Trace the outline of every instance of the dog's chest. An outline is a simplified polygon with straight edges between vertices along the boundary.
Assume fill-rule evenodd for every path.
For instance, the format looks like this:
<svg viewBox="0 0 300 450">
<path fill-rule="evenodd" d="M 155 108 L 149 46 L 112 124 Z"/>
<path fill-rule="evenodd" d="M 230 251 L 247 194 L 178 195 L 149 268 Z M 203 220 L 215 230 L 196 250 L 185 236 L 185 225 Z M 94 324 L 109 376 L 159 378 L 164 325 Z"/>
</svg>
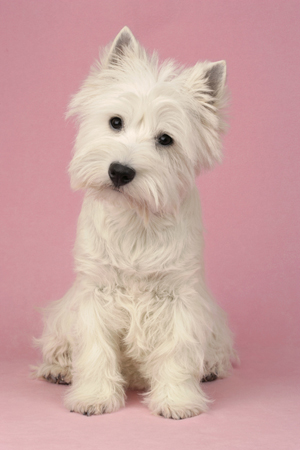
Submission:
<svg viewBox="0 0 300 450">
<path fill-rule="evenodd" d="M 75 252 L 78 270 L 82 272 L 102 273 L 113 282 L 118 282 L 115 278 L 116 273 L 126 277 L 131 276 L 141 279 L 156 276 L 160 277 L 168 273 L 179 274 L 186 270 L 193 269 L 198 260 L 200 236 L 191 225 L 188 219 L 188 214 L 181 213 L 176 216 L 150 217 L 146 225 L 136 212 L 128 209 L 106 208 L 100 203 L 87 198 L 84 203 L 79 223 Z"/>
<path fill-rule="evenodd" d="M 102 229 L 99 238 L 99 248 L 101 261 L 111 265 L 123 271 L 130 271 L 147 274 L 168 269 L 178 261 L 182 252 L 182 239 L 176 241 L 176 230 L 171 227 L 167 228 L 163 226 L 159 226 L 151 227 L 151 225 L 146 228 L 137 221 L 134 223 L 130 222 L 126 224 L 124 220 L 118 225 L 114 226 L 110 223 L 107 227 Z"/>
</svg>

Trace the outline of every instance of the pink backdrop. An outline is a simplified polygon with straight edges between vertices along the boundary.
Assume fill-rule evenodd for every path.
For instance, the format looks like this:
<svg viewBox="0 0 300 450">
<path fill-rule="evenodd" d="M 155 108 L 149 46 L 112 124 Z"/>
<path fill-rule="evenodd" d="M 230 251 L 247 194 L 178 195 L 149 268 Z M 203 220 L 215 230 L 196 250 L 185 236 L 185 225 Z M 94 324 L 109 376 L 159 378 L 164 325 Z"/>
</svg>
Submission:
<svg viewBox="0 0 300 450">
<path fill-rule="evenodd" d="M 230 129 L 224 140 L 224 163 L 212 172 L 204 174 L 199 181 L 206 231 L 206 263 L 209 285 L 220 303 L 228 313 L 242 359 L 239 377 L 247 367 L 256 379 L 262 366 L 269 376 L 295 372 L 299 368 L 292 358 L 299 349 L 299 298 L 300 210 L 299 141 L 300 68 L 299 55 L 300 29 L 300 1 L 178 0 L 147 1 L 139 0 L 69 0 L 0 0 L 1 91 L 0 114 L 1 140 L 0 190 L 1 194 L 1 284 L 0 347 L 2 356 L 17 364 L 21 357 L 34 363 L 39 355 L 30 346 L 31 336 L 41 333 L 41 318 L 35 308 L 61 297 L 72 283 L 73 277 L 71 253 L 82 196 L 71 192 L 66 169 L 69 161 L 75 134 L 74 124 L 64 121 L 64 114 L 71 95 L 76 92 L 98 53 L 99 46 L 108 43 L 126 23 L 146 48 L 158 50 L 161 58 L 172 57 L 187 65 L 206 59 L 214 61 L 226 59 L 228 69 L 228 84 L 231 92 Z M 61 388 L 31 381 L 33 399 L 37 389 L 60 389 L 56 406 L 62 415 L 65 411 L 61 406 Z M 223 389 L 208 387 L 214 396 Z M 7 443 L 13 447 L 15 440 L 7 436 Z M 226 380 L 230 384 L 233 394 L 236 384 Z M 221 448 L 208 441 L 209 448 Z M 229 425 L 223 423 L 225 435 Z M 144 416 L 147 421 L 148 413 L 142 409 Z M 226 418 L 226 405 L 222 411 Z"/>
</svg>

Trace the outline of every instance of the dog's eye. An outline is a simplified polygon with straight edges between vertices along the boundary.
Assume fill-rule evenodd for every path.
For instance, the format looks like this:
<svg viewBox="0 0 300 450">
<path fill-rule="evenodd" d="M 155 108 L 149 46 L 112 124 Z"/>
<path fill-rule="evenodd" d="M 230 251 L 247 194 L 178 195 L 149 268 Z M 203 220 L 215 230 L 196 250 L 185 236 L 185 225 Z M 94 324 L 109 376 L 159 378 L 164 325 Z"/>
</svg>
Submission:
<svg viewBox="0 0 300 450">
<path fill-rule="evenodd" d="M 158 143 L 165 146 L 168 146 L 173 144 L 173 138 L 166 134 L 163 134 L 158 137 Z"/>
<path fill-rule="evenodd" d="M 114 117 L 110 119 L 110 124 L 113 129 L 118 130 L 122 129 L 123 125 L 122 119 L 119 117 Z"/>
</svg>

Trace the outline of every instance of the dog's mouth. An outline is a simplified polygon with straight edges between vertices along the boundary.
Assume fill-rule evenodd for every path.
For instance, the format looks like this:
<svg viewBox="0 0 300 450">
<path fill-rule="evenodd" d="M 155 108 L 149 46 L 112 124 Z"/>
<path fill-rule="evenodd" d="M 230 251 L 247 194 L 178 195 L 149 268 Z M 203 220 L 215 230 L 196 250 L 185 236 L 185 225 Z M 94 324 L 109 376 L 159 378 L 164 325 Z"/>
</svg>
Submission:
<svg viewBox="0 0 300 450">
<path fill-rule="evenodd" d="M 91 185 L 91 187 L 100 192 L 104 192 L 108 190 L 109 191 L 113 191 L 121 193 L 125 193 L 124 192 L 122 188 L 123 187 L 112 185 L 114 184 L 106 183 L 105 184 L 97 185 Z"/>
<path fill-rule="evenodd" d="M 113 185 L 111 186 L 110 186 L 112 190 L 120 193 L 122 192 L 120 187 L 117 187 Z"/>
<path fill-rule="evenodd" d="M 158 215 L 162 214 L 162 211 L 154 208 L 143 199 L 138 197 L 134 197 L 129 193 L 127 189 L 122 186 L 121 187 L 115 186 L 112 184 L 107 183 L 97 187 L 97 191 L 100 196 L 102 200 L 107 201 L 112 204 L 118 205 L 118 202 L 124 203 L 131 210 L 135 210 L 144 222 L 145 225 L 148 225 L 150 214 Z M 108 194 L 111 193 L 111 195 Z"/>
</svg>

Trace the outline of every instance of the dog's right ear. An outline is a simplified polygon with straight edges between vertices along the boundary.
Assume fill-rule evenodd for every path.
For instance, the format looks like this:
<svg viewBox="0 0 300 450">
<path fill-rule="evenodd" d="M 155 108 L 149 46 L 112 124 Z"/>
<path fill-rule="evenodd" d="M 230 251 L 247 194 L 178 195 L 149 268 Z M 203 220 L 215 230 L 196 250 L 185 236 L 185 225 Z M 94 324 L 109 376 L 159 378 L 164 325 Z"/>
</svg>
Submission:
<svg viewBox="0 0 300 450">
<path fill-rule="evenodd" d="M 100 83 L 99 83 L 103 69 L 114 69 L 121 65 L 126 56 L 131 54 L 142 55 L 142 48 L 134 36 L 129 28 L 125 26 L 116 37 L 110 46 L 106 47 L 103 52 L 100 63 L 97 62 L 92 66 L 90 74 L 83 84 L 78 93 L 74 95 L 70 103 L 66 117 L 76 116 L 80 119 L 86 116 L 88 112 L 92 110 L 93 106 L 92 100 L 99 95 L 100 89 Z M 96 88 L 99 84 L 99 89 Z"/>
<path fill-rule="evenodd" d="M 138 43 L 136 39 L 129 28 L 125 26 L 116 37 L 112 44 L 108 54 L 107 64 L 112 66 L 121 64 L 123 59 L 130 51 L 134 51 L 138 49 Z"/>
</svg>

